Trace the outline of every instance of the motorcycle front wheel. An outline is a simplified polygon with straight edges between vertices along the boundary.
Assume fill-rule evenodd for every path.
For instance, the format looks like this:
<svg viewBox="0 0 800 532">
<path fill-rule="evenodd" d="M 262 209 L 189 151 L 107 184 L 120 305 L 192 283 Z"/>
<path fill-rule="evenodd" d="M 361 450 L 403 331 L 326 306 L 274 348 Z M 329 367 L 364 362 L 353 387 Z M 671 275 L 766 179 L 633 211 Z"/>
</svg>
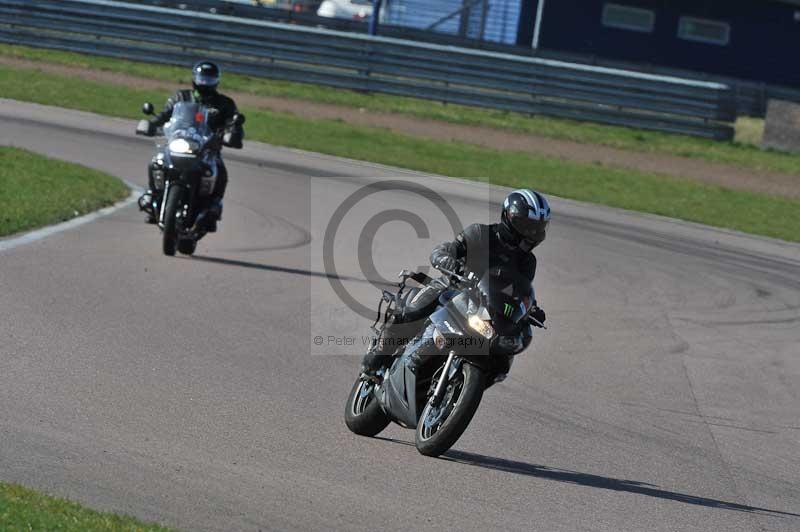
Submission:
<svg viewBox="0 0 800 532">
<path fill-rule="evenodd" d="M 345 409 L 345 423 L 352 432 L 359 435 L 371 437 L 376 435 L 386 428 L 391 421 L 381 408 L 374 394 L 375 384 L 358 378 L 351 389 Z"/>
<path fill-rule="evenodd" d="M 197 244 L 197 240 L 189 239 L 178 240 L 177 248 L 179 252 L 185 255 L 191 255 L 195 252 Z"/>
<path fill-rule="evenodd" d="M 176 252 L 177 240 L 177 219 L 176 215 L 178 210 L 181 194 L 181 189 L 177 185 L 169 188 L 167 194 L 164 215 L 163 242 L 162 246 L 164 255 L 174 256 Z"/>
<path fill-rule="evenodd" d="M 486 377 L 484 371 L 468 363 L 462 363 L 457 373 L 448 383 L 444 397 L 438 406 L 434 407 L 429 400 L 423 410 L 416 430 L 415 443 L 417 450 L 423 455 L 435 457 L 439 456 L 451 448 L 463 433 L 471 421 L 480 403 L 485 389 Z"/>
</svg>

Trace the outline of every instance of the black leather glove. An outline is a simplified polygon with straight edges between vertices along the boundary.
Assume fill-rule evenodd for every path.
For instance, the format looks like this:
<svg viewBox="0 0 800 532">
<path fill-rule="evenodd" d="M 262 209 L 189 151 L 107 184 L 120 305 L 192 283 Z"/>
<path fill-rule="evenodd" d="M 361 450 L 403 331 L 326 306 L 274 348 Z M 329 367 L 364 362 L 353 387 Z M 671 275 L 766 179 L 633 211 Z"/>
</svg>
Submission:
<svg viewBox="0 0 800 532">
<path fill-rule="evenodd" d="M 543 324 L 546 320 L 546 315 L 544 310 L 537 306 L 536 306 L 531 309 L 529 314 L 532 318 Z"/>
<path fill-rule="evenodd" d="M 239 128 L 231 130 L 225 133 L 223 137 L 223 142 L 224 146 L 230 147 L 236 149 L 243 149 L 243 131 Z"/>
<path fill-rule="evenodd" d="M 444 255 L 439 257 L 434 265 L 435 268 L 442 270 L 442 269 L 447 270 L 452 272 L 456 272 L 459 265 L 458 259 L 448 255 Z"/>
</svg>

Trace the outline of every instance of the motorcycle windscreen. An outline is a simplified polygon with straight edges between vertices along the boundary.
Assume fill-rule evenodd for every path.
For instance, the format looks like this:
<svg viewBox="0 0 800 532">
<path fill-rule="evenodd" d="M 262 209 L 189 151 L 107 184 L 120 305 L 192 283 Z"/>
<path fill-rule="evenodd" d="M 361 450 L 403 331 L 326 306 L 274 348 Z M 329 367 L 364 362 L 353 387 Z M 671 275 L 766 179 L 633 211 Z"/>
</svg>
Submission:
<svg viewBox="0 0 800 532">
<path fill-rule="evenodd" d="M 533 288 L 529 279 L 520 273 L 511 269 L 502 267 L 498 267 L 487 270 L 478 285 L 483 298 L 483 303 L 489 311 L 493 325 L 499 334 L 503 333 L 514 328 L 517 323 L 525 317 L 535 300 Z"/>
<path fill-rule="evenodd" d="M 164 133 L 169 141 L 180 138 L 181 139 L 194 141 L 202 147 L 210 139 L 213 134 L 208 124 L 208 109 L 203 105 L 193 102 L 179 102 L 174 106 L 172 115 L 169 121 L 164 125 Z"/>
</svg>

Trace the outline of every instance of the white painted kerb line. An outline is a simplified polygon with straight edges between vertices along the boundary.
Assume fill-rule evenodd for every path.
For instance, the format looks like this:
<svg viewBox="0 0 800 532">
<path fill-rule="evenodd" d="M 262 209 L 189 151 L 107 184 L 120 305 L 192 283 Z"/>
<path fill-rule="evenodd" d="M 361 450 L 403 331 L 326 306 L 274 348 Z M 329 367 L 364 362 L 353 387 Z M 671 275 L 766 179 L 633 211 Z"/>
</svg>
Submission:
<svg viewBox="0 0 800 532">
<path fill-rule="evenodd" d="M 111 214 L 135 202 L 142 191 L 137 187 L 130 187 L 131 191 L 129 197 L 113 205 L 88 214 L 80 217 L 74 218 L 65 222 L 29 232 L 18 236 L 11 237 L 7 239 L 0 239 L 0 253 L 22 245 L 28 244 L 45 238 L 58 233 L 72 229 L 100 218 Z"/>
</svg>

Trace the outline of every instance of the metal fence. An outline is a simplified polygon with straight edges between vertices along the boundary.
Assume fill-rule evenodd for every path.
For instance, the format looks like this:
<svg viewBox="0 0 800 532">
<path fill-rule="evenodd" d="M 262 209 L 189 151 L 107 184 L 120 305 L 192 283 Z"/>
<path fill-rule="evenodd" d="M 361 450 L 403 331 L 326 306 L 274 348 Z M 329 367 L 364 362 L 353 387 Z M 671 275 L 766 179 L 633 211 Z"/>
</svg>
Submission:
<svg viewBox="0 0 800 532">
<path fill-rule="evenodd" d="M 700 136 L 722 140 L 731 140 L 736 112 L 731 90 L 725 85 L 547 60 L 321 29 L 105 0 L 0 0 L 0 42 L 14 43 L 176 65 L 187 65 L 200 57 L 216 60 L 230 71 L 256 76 L 321 84 L 367 92 L 377 92 L 526 113 Z"/>
<path fill-rule="evenodd" d="M 727 85 L 733 90 L 738 115 L 765 117 L 769 99 L 780 99 L 800 103 L 800 90 L 768 83 L 667 67 L 655 64 L 624 61 L 589 55 L 514 45 L 519 13 L 520 0 L 384 0 L 379 32 L 383 36 L 469 48 L 480 49 L 507 54 L 558 60 L 568 62 L 643 72 L 659 75 L 715 82 Z M 368 23 L 364 21 L 319 17 L 313 12 L 300 12 L 221 0 L 125 0 L 130 2 L 225 14 L 249 18 L 313 26 L 360 33 L 367 32 Z M 432 16 L 443 17 L 452 16 L 431 28 Z M 468 7 L 462 11 L 452 9 L 453 3 Z M 447 22 L 453 20 L 468 20 L 457 25 Z M 295 2 L 304 0 L 278 0 L 282 2 Z M 486 6 L 485 12 L 477 3 Z"/>
<path fill-rule="evenodd" d="M 631 62 L 581 54 L 560 52 L 548 50 L 541 50 L 536 52 L 536 56 L 546 58 L 589 65 L 630 70 L 658 75 L 668 76 L 720 83 L 730 87 L 732 91 L 737 110 L 737 114 L 754 117 L 765 117 L 768 104 L 771 99 L 785 100 L 800 103 L 800 89 L 788 87 L 762 82 L 682 69 L 667 67 L 661 65 Z M 526 55 L 530 55 L 536 51 L 516 47 L 506 47 L 506 52 Z"/>
</svg>

